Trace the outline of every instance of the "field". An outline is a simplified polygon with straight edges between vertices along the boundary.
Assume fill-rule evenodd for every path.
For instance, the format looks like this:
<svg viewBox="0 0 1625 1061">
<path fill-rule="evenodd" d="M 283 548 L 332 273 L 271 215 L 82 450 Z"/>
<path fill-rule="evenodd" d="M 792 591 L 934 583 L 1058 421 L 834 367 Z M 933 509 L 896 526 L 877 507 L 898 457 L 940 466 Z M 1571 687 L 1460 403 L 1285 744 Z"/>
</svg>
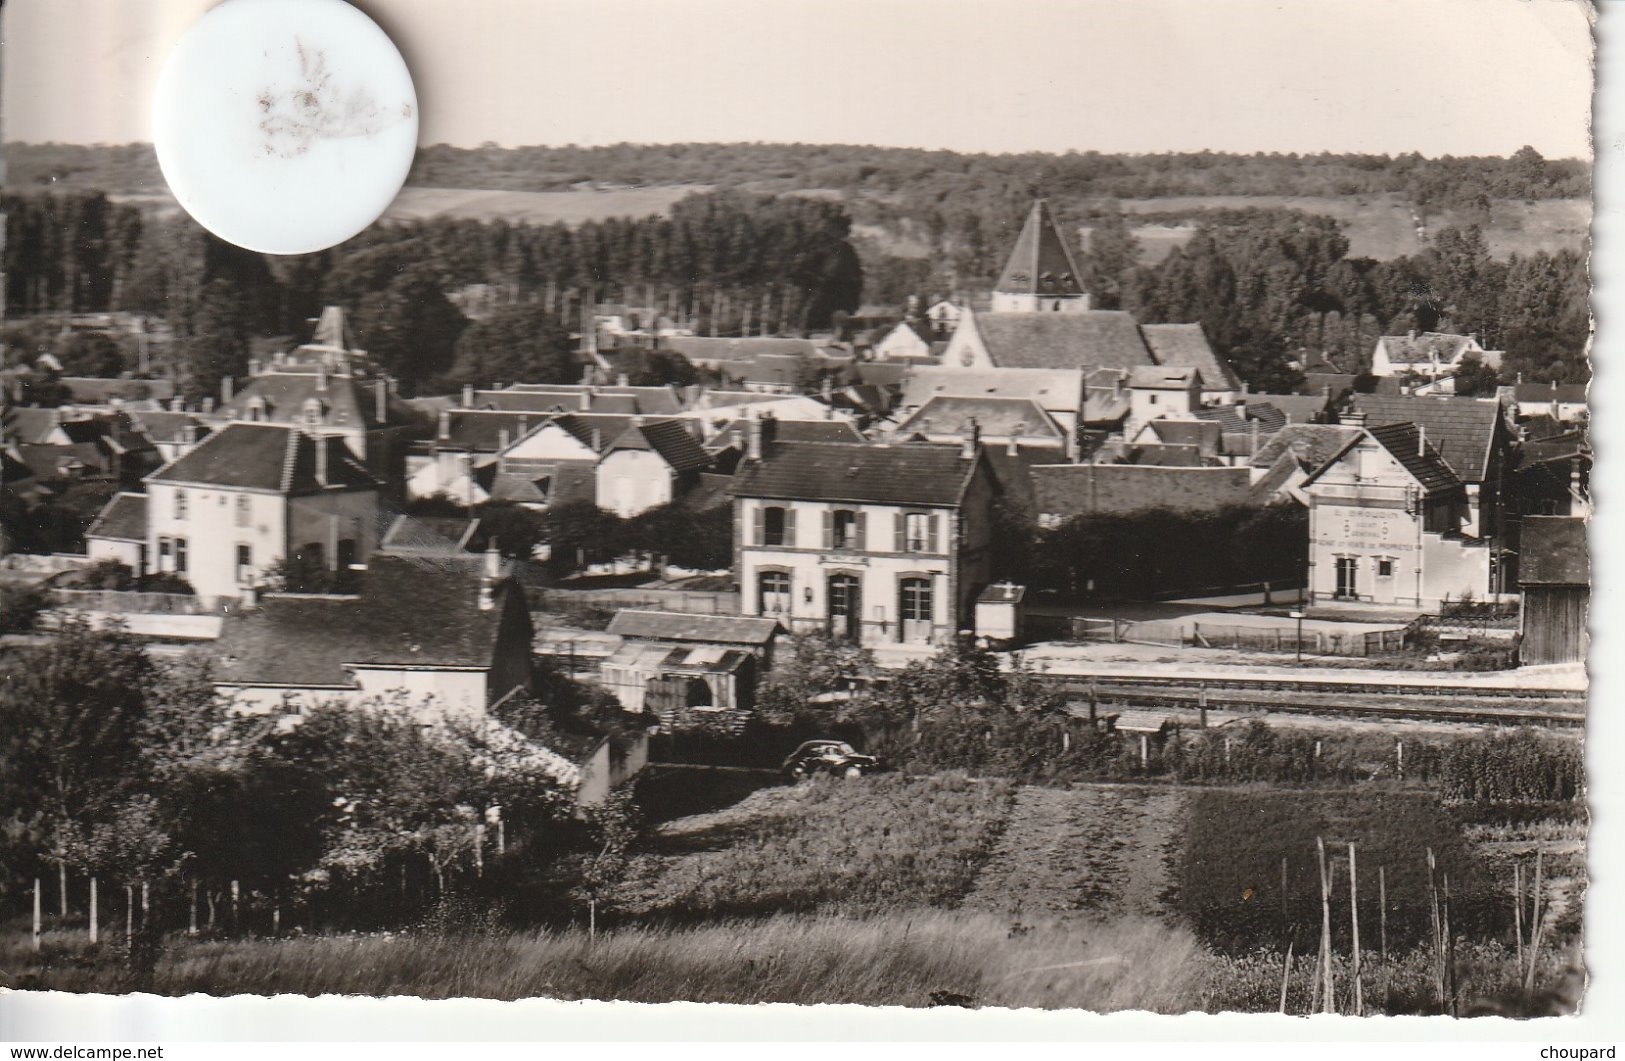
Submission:
<svg viewBox="0 0 1625 1061">
<path fill-rule="evenodd" d="M 31 953 L 23 924 L 0 929 L 0 987 L 107 991 L 408 994 L 424 996 L 603 998 L 638 1001 L 764 1002 L 1016 1006 L 1176 1012 L 1277 1009 L 1287 938 L 1295 942 L 1288 1012 L 1309 1011 L 1319 913 L 1312 844 L 1323 835 L 1334 857 L 1350 839 L 1359 849 L 1364 1000 L 1367 1012 L 1438 1012 L 1429 951 L 1415 913 L 1427 894 L 1425 846 L 1451 879 L 1461 1013 L 1541 1014 L 1572 1009 L 1579 992 L 1578 920 L 1583 836 L 1575 806 L 1447 808 L 1420 791 L 1184 788 L 1150 785 L 1015 786 L 952 775 L 825 780 L 787 788 L 720 771 L 709 786 L 716 802 L 654 826 L 595 937 L 582 922 L 548 929 L 508 927 L 489 917 L 437 918 L 407 932 L 243 940 L 171 937 L 150 984 L 133 981 L 115 940 L 90 949 L 82 931 L 48 931 L 43 954 Z M 1535 992 L 1524 992 L 1504 925 L 1511 912 L 1503 869 L 1538 846 L 1547 853 L 1557 927 L 1539 956 Z M 1338 870 L 1333 909 L 1338 1008 L 1352 1009 L 1346 869 Z M 1388 957 L 1381 954 L 1375 880 L 1383 866 L 1389 891 Z M 1285 912 L 1279 886 L 1281 858 L 1289 862 Z"/>
<path fill-rule="evenodd" d="M 1425 247 L 1418 238 L 1410 201 L 1399 195 L 1345 197 L 1245 196 L 1179 197 L 1123 200 L 1120 205 L 1126 213 L 1159 215 L 1156 224 L 1137 229 L 1146 261 L 1157 261 L 1191 237 L 1194 222 L 1205 209 L 1285 208 L 1333 217 L 1342 224 L 1351 244 L 1349 256 L 1383 260 L 1418 253 Z M 1585 200 L 1498 200 L 1493 202 L 1489 223 L 1483 226 L 1490 251 L 1496 257 L 1582 247 L 1587 239 L 1592 210 Z M 1443 210 L 1427 218 L 1430 230 L 1470 224 L 1470 218 Z"/>
</svg>

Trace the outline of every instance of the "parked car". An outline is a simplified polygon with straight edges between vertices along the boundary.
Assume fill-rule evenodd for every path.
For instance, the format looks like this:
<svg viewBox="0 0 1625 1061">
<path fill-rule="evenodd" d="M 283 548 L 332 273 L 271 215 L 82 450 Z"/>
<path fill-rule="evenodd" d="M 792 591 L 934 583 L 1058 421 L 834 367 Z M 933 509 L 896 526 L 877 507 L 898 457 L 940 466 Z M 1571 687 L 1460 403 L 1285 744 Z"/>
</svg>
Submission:
<svg viewBox="0 0 1625 1061">
<path fill-rule="evenodd" d="M 798 781 L 820 772 L 851 778 L 855 778 L 879 768 L 879 758 L 857 752 L 851 745 L 841 741 L 824 739 L 804 741 L 784 762 L 780 769 L 789 780 Z"/>
</svg>

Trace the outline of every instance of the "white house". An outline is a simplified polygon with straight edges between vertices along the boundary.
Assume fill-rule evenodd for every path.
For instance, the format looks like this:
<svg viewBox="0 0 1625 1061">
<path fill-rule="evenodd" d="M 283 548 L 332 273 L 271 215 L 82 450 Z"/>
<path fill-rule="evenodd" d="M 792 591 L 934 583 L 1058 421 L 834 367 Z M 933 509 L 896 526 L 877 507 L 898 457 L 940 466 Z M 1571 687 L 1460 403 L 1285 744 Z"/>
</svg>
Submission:
<svg viewBox="0 0 1625 1061">
<path fill-rule="evenodd" d="M 625 518 L 670 503 L 696 484 L 700 472 L 711 464 L 711 458 L 701 445 L 692 421 L 671 419 L 645 422 L 641 417 L 633 417 L 626 430 L 606 447 L 596 469 L 596 492 L 598 505 Z"/>
<path fill-rule="evenodd" d="M 1379 338 L 1373 352 L 1371 374 L 1381 377 L 1417 375 L 1431 378 L 1457 370 L 1464 360 L 1477 359 L 1488 367 L 1499 368 L 1503 352 L 1486 350 L 1479 344 L 1476 334 L 1463 335 L 1457 334 L 1413 331 L 1404 336 L 1383 336 Z"/>
<path fill-rule="evenodd" d="M 932 356 L 931 340 L 919 333 L 914 324 L 904 320 L 891 328 L 872 348 L 873 357 L 877 360 L 927 360 Z"/>
<path fill-rule="evenodd" d="M 1140 366 L 1130 370 L 1128 378 L 1129 414 L 1124 424 L 1123 433 L 1126 439 L 1133 439 L 1146 422 L 1161 418 L 1191 418 L 1200 407 L 1203 384 L 1202 376 L 1196 369 L 1185 367 Z"/>
<path fill-rule="evenodd" d="M 283 425 L 232 423 L 146 477 L 146 571 L 172 572 L 187 579 L 201 598 L 236 597 L 258 584 L 268 567 L 297 553 L 338 570 L 366 560 L 377 543 L 380 483 L 356 459 L 339 436 L 313 434 Z"/>
<path fill-rule="evenodd" d="M 1310 503 L 1309 593 L 1311 601 L 1331 599 L 1431 608 L 1444 599 L 1489 594 L 1492 550 L 1487 541 L 1463 534 L 1469 508 L 1465 485 L 1432 445 L 1425 431 L 1413 424 L 1392 424 L 1363 430 L 1300 484 Z"/>
<path fill-rule="evenodd" d="M 793 630 L 822 630 L 866 643 L 940 643 L 972 620 L 975 596 L 989 581 L 992 485 L 980 443 L 970 437 L 957 447 L 920 443 L 865 445 L 784 442 L 765 445 L 754 431 L 744 460 L 735 474 L 736 567 L 743 614 L 776 617 Z"/>
</svg>

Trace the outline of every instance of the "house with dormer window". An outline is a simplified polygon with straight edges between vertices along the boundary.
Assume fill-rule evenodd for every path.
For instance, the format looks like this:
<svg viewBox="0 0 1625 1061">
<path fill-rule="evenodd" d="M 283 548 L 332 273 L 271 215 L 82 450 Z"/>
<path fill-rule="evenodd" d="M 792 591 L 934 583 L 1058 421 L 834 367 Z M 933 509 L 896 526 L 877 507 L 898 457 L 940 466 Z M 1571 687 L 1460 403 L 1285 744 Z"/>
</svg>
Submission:
<svg viewBox="0 0 1625 1061">
<path fill-rule="evenodd" d="M 743 614 L 777 618 L 793 631 L 824 631 L 872 645 L 941 643 L 971 622 L 976 595 L 990 580 L 990 511 L 994 491 L 985 455 L 973 434 L 957 446 L 926 443 L 872 444 L 763 441 L 760 421 L 753 421 L 745 456 L 735 473 L 736 568 Z"/>
</svg>

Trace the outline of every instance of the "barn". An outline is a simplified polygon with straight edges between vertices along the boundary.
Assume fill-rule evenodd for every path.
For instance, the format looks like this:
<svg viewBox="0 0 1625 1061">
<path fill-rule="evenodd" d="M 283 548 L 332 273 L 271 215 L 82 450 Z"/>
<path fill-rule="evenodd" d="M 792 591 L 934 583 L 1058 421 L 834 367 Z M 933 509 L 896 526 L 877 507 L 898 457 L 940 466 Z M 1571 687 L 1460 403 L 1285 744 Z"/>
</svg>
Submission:
<svg viewBox="0 0 1625 1061">
<path fill-rule="evenodd" d="M 1520 583 L 1522 595 L 1520 630 L 1522 637 L 1520 657 L 1524 664 L 1571 662 L 1586 659 L 1589 644 L 1588 621 L 1590 586 L 1589 559 L 1585 519 L 1578 517 L 1548 516 L 1526 516 L 1522 520 L 1520 554 Z"/>
</svg>

